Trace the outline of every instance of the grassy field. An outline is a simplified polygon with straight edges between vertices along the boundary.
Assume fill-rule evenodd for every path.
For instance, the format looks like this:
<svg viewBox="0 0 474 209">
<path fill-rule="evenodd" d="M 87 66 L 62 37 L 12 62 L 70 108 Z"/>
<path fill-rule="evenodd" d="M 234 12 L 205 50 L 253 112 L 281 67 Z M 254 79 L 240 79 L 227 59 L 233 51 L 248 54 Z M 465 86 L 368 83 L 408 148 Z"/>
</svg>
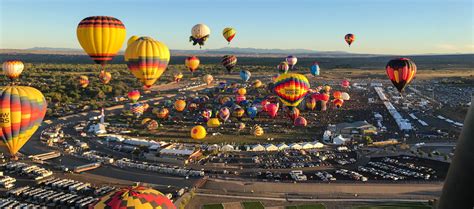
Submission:
<svg viewBox="0 0 474 209">
<path fill-rule="evenodd" d="M 322 204 L 304 204 L 306 205 L 290 206 L 285 207 L 285 209 L 326 209 L 326 207 Z"/>
<path fill-rule="evenodd" d="M 204 205 L 203 204 L 202 209 L 224 209 L 223 205 L 221 204 L 206 204 L 208 205 Z"/>
<path fill-rule="evenodd" d="M 263 209 L 265 208 L 261 202 L 243 202 L 241 203 L 244 209 Z"/>
<path fill-rule="evenodd" d="M 432 207 L 424 203 L 402 203 L 394 204 L 396 203 L 392 204 L 386 204 L 374 205 L 356 206 L 352 208 L 354 209 L 431 209 Z"/>
</svg>

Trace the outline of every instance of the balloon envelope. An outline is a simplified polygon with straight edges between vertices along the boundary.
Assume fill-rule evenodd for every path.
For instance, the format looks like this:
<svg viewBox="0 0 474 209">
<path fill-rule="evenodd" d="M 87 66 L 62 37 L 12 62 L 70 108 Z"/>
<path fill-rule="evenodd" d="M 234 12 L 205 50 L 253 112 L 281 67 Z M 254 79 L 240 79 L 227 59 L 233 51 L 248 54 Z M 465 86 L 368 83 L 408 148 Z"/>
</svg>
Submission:
<svg viewBox="0 0 474 209">
<path fill-rule="evenodd" d="M 6 76 L 11 79 L 14 79 L 19 77 L 22 72 L 24 68 L 24 63 L 18 60 L 8 60 L 10 61 L 5 61 L 2 66 L 3 71 Z"/>
<path fill-rule="evenodd" d="M 386 66 L 386 73 L 389 78 L 394 86 L 395 86 L 400 93 L 404 90 L 404 89 L 412 80 L 415 76 L 417 69 L 417 67 L 415 63 L 411 60 L 407 58 L 397 58 L 399 59 L 394 59 L 389 61 Z"/>
<path fill-rule="evenodd" d="M 202 126 L 201 125 L 197 125 L 192 128 L 190 133 L 192 138 L 197 140 L 204 139 L 206 137 L 207 133 L 206 129 Z"/>
<path fill-rule="evenodd" d="M 47 105 L 46 101 L 42 93 L 38 90 L 32 87 L 22 86 L 6 86 L 0 88 L 0 147 L 7 150 L 13 157 L 30 138 L 36 131 L 40 125 L 46 113 Z"/>
<path fill-rule="evenodd" d="M 320 73 L 320 68 L 318 63 L 316 62 L 314 62 L 310 69 L 311 74 L 314 76 L 318 76 Z"/>
<path fill-rule="evenodd" d="M 289 107 L 293 107 L 298 105 L 307 94 L 310 87 L 309 81 L 307 79 L 304 75 L 293 73 L 281 74 L 276 80 L 274 87 L 274 91 L 279 98 L 282 103 Z"/>
<path fill-rule="evenodd" d="M 122 188 L 115 192 L 110 193 L 101 198 L 98 202 L 94 203 L 90 208 L 94 209 L 121 208 L 149 208 L 172 209 L 176 209 L 176 207 L 168 197 L 156 190 L 147 187 L 139 186 L 133 186 L 135 187 Z"/>
<path fill-rule="evenodd" d="M 246 82 L 250 79 L 251 75 L 250 71 L 246 70 L 241 70 L 240 73 L 241 80 L 244 82 Z"/>
</svg>

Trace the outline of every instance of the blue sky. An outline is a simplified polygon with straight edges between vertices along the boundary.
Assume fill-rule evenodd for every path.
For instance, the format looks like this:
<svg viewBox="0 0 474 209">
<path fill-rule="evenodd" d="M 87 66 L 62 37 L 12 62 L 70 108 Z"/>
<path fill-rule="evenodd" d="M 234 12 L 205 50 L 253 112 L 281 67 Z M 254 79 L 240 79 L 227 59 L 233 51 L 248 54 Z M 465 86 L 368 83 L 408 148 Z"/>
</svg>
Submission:
<svg viewBox="0 0 474 209">
<path fill-rule="evenodd" d="M 145 0 L 0 0 L 0 48 L 62 47 L 67 48 L 80 48 L 75 32 L 78 23 L 87 16 L 100 15 L 114 16 L 122 21 L 127 29 L 127 37 L 134 35 L 149 35 L 165 43 L 172 49 L 197 49 L 188 40 L 192 26 L 198 23 L 206 23 L 211 29 L 211 36 L 205 47 L 210 49 L 228 46 L 221 33 L 223 28 L 229 26 L 236 28 L 237 35 L 230 47 L 241 47 L 290 49 L 297 48 L 325 51 L 341 50 L 358 53 L 384 53 L 407 54 L 436 53 L 474 53 L 473 33 L 474 11 L 472 0 L 331 0 L 324 1 L 314 0 L 288 0 L 284 1 L 268 0 Z M 354 33 L 357 39 L 349 49 L 343 39 L 345 33 Z"/>
</svg>

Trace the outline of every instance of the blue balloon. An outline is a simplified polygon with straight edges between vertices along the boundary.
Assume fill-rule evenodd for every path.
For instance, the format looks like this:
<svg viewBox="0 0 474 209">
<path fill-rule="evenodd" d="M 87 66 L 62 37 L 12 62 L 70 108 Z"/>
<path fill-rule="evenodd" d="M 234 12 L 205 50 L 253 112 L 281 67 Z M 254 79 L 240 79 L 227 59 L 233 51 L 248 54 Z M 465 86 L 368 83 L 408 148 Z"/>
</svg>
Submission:
<svg viewBox="0 0 474 209">
<path fill-rule="evenodd" d="M 243 82 L 248 82 L 249 78 L 250 80 L 251 74 L 248 70 L 241 70 L 240 72 L 240 76 Z"/>
<path fill-rule="evenodd" d="M 313 65 L 312 65 L 310 70 L 312 75 L 314 76 L 318 76 L 320 73 L 320 68 L 317 62 L 314 62 Z"/>
<path fill-rule="evenodd" d="M 256 116 L 258 112 L 257 107 L 253 106 L 252 106 L 248 108 L 247 109 L 247 115 L 250 117 L 248 118 L 254 119 Z"/>
</svg>

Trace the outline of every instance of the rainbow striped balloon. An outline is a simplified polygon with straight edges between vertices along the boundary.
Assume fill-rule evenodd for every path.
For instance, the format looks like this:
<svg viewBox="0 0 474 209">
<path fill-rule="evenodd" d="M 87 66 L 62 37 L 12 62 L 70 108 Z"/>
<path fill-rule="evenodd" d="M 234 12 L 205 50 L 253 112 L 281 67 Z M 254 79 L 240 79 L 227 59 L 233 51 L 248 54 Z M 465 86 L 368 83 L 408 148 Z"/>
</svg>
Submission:
<svg viewBox="0 0 474 209">
<path fill-rule="evenodd" d="M 310 84 L 308 80 L 305 76 L 301 74 L 291 73 L 282 74 L 276 78 L 274 86 L 274 91 L 277 95 L 282 103 L 289 107 L 294 107 L 298 105 L 304 98 L 308 92 L 309 88 L 310 88 Z"/>
<path fill-rule="evenodd" d="M 13 157 L 36 131 L 40 125 L 46 113 L 47 104 L 43 95 L 40 91 L 32 87 L 24 86 L 8 86 L 4 87 L 0 87 L 0 147 L 2 148 L 6 148 Z"/>
</svg>

